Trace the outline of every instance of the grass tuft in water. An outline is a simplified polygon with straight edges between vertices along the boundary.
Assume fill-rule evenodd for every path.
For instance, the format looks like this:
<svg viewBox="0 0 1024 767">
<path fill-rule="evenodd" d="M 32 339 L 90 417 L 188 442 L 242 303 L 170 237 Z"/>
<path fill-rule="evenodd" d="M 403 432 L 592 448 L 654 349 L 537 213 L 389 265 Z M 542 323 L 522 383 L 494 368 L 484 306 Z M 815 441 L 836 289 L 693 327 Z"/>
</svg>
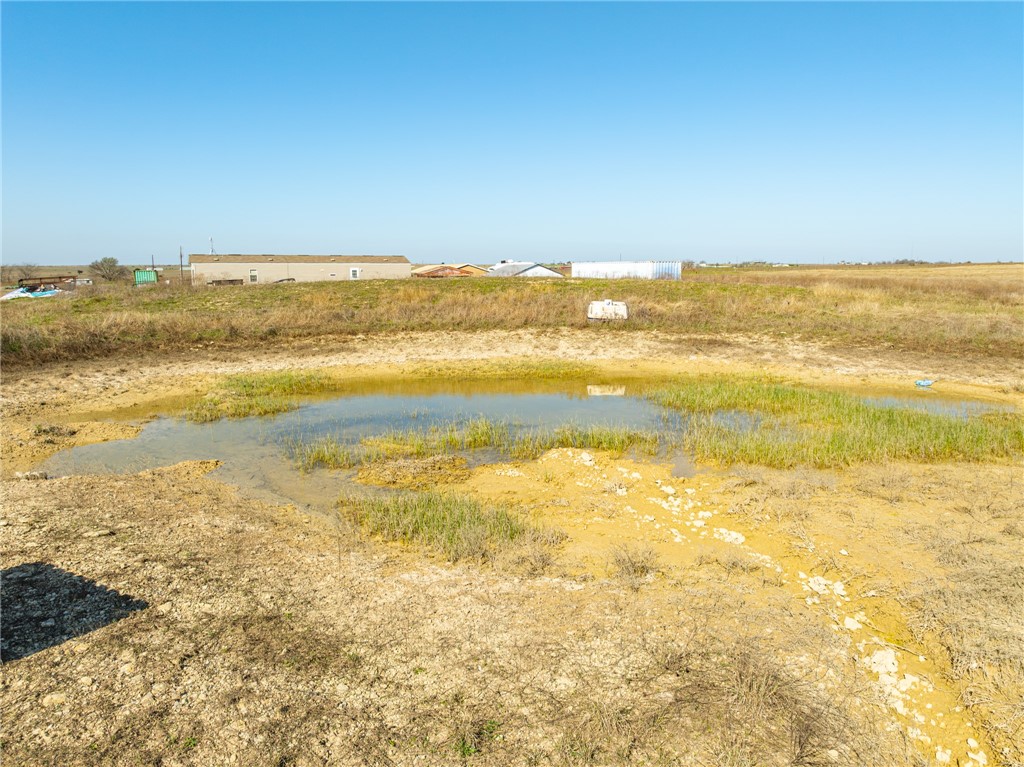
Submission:
<svg viewBox="0 0 1024 767">
<path fill-rule="evenodd" d="M 296 409 L 299 403 L 293 397 L 329 391 L 338 384 L 332 377 L 318 372 L 275 372 L 260 374 L 234 375 L 225 379 L 220 388 L 190 406 L 184 415 L 188 420 L 199 423 L 217 421 L 224 417 L 235 418 L 272 415 Z"/>
<path fill-rule="evenodd" d="M 722 464 L 747 463 L 779 468 L 808 465 L 824 468 L 856 463 L 901 460 L 932 462 L 959 460 L 977 461 L 1024 456 L 1024 418 L 1015 413 L 989 413 L 965 419 L 898 407 L 879 407 L 850 394 L 787 385 L 771 379 L 687 379 L 649 392 L 647 396 L 659 405 L 692 414 L 683 436 L 683 445 L 698 461 Z M 756 416 L 745 420 L 727 417 L 738 412 Z"/>
<path fill-rule="evenodd" d="M 652 456 L 672 442 L 672 437 L 655 431 L 620 427 L 571 425 L 552 429 L 517 430 L 511 422 L 480 417 L 463 423 L 454 422 L 425 429 L 391 430 L 379 435 L 364 438 L 356 447 L 331 435 L 313 439 L 293 438 L 285 445 L 289 456 L 300 470 L 307 471 L 317 468 L 350 468 L 378 461 L 402 458 L 419 458 L 487 448 L 491 448 L 514 460 L 533 460 L 552 448 L 598 449 L 620 456 L 633 449 Z"/>
<path fill-rule="evenodd" d="M 371 535 L 390 541 L 418 544 L 435 550 L 452 562 L 463 560 L 492 561 L 501 550 L 525 538 L 530 538 L 536 530 L 509 509 L 487 506 L 471 498 L 434 492 L 421 493 L 405 493 L 378 497 L 342 499 L 338 505 Z"/>
<path fill-rule="evenodd" d="M 343 442 L 332 436 L 325 436 L 307 441 L 297 438 L 292 438 L 285 443 L 285 449 L 290 458 L 301 471 L 307 472 L 319 467 L 331 469 L 341 469 L 354 468 L 362 463 L 362 457 L 356 448 Z"/>
</svg>

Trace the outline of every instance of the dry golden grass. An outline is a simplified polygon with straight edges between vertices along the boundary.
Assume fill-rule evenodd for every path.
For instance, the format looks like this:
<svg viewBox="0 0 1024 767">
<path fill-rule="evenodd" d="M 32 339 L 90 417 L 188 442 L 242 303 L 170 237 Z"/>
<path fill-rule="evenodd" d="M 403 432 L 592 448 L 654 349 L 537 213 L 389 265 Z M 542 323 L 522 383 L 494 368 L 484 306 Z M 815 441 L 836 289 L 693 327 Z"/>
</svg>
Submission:
<svg viewBox="0 0 1024 767">
<path fill-rule="evenodd" d="M 382 332 L 560 328 L 577 328 L 600 334 L 647 330 L 706 335 L 750 334 L 812 340 L 836 347 L 878 348 L 1002 358 L 1024 357 L 1022 269 L 1018 266 L 894 267 L 888 269 L 692 270 L 680 281 L 524 280 L 506 279 L 381 281 L 291 284 L 220 288 L 161 286 L 140 290 L 119 286 L 98 287 L 51 299 L 25 299 L 5 304 L 0 340 L 6 364 L 13 365 L 168 350 L 185 350 L 199 346 L 237 347 L 308 338 Z M 587 302 L 610 297 L 628 302 L 632 316 L 623 324 L 588 325 L 585 314 Z"/>
</svg>

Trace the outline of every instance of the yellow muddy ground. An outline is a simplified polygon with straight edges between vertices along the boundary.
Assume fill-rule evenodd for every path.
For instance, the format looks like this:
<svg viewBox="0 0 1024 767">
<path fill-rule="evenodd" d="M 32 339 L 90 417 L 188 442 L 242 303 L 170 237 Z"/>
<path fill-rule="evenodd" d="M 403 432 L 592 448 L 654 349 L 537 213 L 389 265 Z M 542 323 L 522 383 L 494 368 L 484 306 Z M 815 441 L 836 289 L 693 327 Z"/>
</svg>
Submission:
<svg viewBox="0 0 1024 767">
<path fill-rule="evenodd" d="M 795 490 L 803 510 L 795 527 L 765 511 L 762 515 L 736 510 L 735 478 L 728 472 L 704 470 L 689 478 L 673 477 L 669 466 L 637 462 L 594 451 L 555 449 L 533 462 L 481 467 L 455 488 L 485 499 L 525 506 L 538 522 L 557 527 L 569 534 L 563 552 L 571 570 L 581 569 L 599 578 L 612 574 L 617 547 L 646 544 L 656 551 L 658 571 L 644 596 L 654 602 L 658 592 L 672 592 L 684 570 L 706 567 L 713 576 L 728 579 L 753 602 L 771 603 L 784 593 L 793 612 L 808 613 L 847 640 L 850 662 L 866 668 L 905 734 L 932 763 L 973 767 L 990 762 L 988 740 L 959 702 L 959 689 L 947 680 L 949 669 L 936 645 L 914 640 L 901 616 L 902 607 L 891 595 L 934 573 L 934 557 L 902 545 L 891 534 L 895 527 L 914 523 L 916 514 L 932 515 L 935 509 L 896 507 L 884 500 L 866 498 L 851 485 L 857 481 L 849 475 L 823 474 Z M 900 471 L 912 484 L 935 469 L 901 465 Z M 994 481 L 1008 481 L 1011 467 L 992 469 Z M 876 586 L 881 579 L 888 585 L 883 593 Z"/>
</svg>

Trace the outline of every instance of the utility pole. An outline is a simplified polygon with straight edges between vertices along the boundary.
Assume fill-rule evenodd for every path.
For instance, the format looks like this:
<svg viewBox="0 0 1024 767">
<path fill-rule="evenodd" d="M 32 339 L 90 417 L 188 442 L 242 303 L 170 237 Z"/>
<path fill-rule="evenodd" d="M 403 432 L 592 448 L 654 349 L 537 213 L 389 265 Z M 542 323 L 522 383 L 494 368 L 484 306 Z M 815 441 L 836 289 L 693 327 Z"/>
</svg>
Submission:
<svg viewBox="0 0 1024 767">
<path fill-rule="evenodd" d="M 184 282 L 183 277 L 183 250 L 182 246 L 179 246 L 179 281 L 182 286 Z"/>
</svg>

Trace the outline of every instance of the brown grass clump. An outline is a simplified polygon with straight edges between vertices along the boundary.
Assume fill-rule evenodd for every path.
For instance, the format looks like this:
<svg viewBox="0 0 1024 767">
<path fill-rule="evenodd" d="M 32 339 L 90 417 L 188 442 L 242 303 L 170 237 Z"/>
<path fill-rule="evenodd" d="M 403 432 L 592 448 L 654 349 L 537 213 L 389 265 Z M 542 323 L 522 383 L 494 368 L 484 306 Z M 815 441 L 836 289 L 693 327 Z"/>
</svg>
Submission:
<svg viewBox="0 0 1024 767">
<path fill-rule="evenodd" d="M 611 554 L 611 562 L 615 577 L 635 591 L 652 579 L 658 570 L 658 555 L 650 545 L 641 543 L 639 544 L 623 544 L 613 547 Z"/>
</svg>

